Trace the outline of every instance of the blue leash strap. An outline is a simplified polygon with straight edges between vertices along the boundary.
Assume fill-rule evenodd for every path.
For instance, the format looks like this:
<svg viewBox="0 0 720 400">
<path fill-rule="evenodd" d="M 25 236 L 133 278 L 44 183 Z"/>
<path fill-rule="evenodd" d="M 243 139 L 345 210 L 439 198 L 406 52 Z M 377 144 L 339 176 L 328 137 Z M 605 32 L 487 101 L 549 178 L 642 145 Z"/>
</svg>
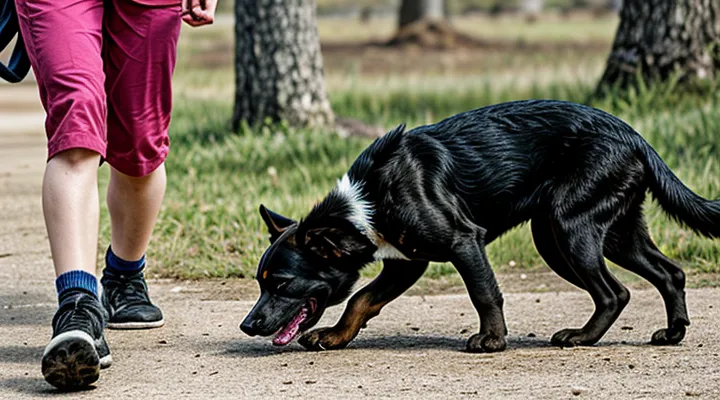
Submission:
<svg viewBox="0 0 720 400">
<path fill-rule="evenodd" d="M 24 43 L 23 39 L 20 33 L 17 13 L 16 13 L 14 0 L 0 0 L 2 6 L 0 9 L 0 51 L 4 50 L 17 34 L 17 39 L 16 43 L 7 66 L 0 62 L 0 78 L 12 83 L 17 83 L 23 80 L 27 75 L 30 69 L 30 63 Z"/>
</svg>

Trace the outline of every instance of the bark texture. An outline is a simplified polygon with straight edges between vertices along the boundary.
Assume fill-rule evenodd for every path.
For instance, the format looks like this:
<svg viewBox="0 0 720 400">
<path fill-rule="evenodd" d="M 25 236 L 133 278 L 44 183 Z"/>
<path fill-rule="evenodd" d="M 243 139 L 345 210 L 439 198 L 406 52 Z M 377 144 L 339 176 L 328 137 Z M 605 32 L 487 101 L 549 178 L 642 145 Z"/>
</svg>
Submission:
<svg viewBox="0 0 720 400">
<path fill-rule="evenodd" d="M 325 89 L 322 57 L 316 23 L 315 2 L 310 0 L 236 0 L 236 24 L 235 28 L 236 46 L 235 68 L 236 76 L 236 95 L 232 127 L 237 130 L 243 120 L 250 125 L 283 120 L 294 126 L 321 126 L 333 123 L 334 117 Z"/>
<path fill-rule="evenodd" d="M 625 0 L 620 14 L 621 19 L 612 50 L 607 61 L 606 69 L 598 85 L 598 93 L 602 93 L 613 85 L 623 88 L 636 84 L 638 75 L 649 83 L 667 80 L 677 74 L 681 82 L 689 82 L 717 78 L 720 67 L 720 0 Z"/>
</svg>

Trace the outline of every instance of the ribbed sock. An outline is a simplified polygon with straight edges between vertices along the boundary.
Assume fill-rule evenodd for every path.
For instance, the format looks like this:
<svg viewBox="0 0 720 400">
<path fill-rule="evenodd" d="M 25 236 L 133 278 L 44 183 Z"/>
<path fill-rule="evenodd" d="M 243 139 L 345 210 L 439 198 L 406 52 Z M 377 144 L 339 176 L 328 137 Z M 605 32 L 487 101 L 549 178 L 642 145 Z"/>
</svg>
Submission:
<svg viewBox="0 0 720 400">
<path fill-rule="evenodd" d="M 72 270 L 59 275 L 56 279 L 55 284 L 59 300 L 65 292 L 75 289 L 80 289 L 94 295 L 97 299 L 98 295 L 98 284 L 97 279 L 94 275 L 82 270 Z"/>
<path fill-rule="evenodd" d="M 111 247 L 109 247 L 106 253 L 106 267 L 109 271 L 119 275 L 136 273 L 140 271 L 144 268 L 145 264 L 145 256 L 143 255 L 139 260 L 135 261 L 130 261 L 124 260 L 114 254 Z"/>
</svg>

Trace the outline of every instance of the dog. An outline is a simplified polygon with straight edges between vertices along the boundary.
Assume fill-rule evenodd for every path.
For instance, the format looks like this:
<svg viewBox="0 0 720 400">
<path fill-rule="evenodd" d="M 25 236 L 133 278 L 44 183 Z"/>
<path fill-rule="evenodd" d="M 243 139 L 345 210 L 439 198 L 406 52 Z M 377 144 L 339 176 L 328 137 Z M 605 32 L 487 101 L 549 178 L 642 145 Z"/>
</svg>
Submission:
<svg viewBox="0 0 720 400">
<path fill-rule="evenodd" d="M 480 319 L 479 330 L 467 340 L 467 352 L 495 352 L 505 350 L 507 330 L 503 312 L 503 298 L 485 252 L 485 246 L 515 226 L 530 221 L 534 244 L 544 260 L 558 275 L 591 295 L 596 309 L 583 328 L 560 330 L 551 337 L 551 344 L 564 347 L 596 344 L 613 324 L 630 300 L 630 292 L 607 269 L 605 258 L 651 282 L 663 297 L 669 325 L 651 335 L 652 345 L 675 345 L 684 338 L 689 321 L 684 292 L 685 276 L 679 265 L 661 253 L 652 240 L 643 217 L 643 200 L 649 191 L 668 215 L 698 233 L 713 238 L 720 237 L 720 201 L 705 200 L 686 187 L 636 131 L 620 119 L 598 109 L 563 101 L 529 100 L 492 105 L 452 116 L 443 121 L 406 131 L 402 124 L 365 148 L 331 193 L 298 222 L 260 206 L 260 213 L 270 233 L 270 245 L 261 258 L 256 275 L 261 291 L 259 299 L 240 326 L 247 335 L 275 336 L 272 343 L 285 346 L 300 334 L 299 343 L 309 350 L 343 349 L 382 308 L 417 282 L 430 262 L 450 262 L 458 270 Z M 382 259 L 383 269 L 373 281 L 353 295 L 336 325 L 310 331 L 328 307 L 342 303 L 349 295 L 364 265 Z"/>
</svg>

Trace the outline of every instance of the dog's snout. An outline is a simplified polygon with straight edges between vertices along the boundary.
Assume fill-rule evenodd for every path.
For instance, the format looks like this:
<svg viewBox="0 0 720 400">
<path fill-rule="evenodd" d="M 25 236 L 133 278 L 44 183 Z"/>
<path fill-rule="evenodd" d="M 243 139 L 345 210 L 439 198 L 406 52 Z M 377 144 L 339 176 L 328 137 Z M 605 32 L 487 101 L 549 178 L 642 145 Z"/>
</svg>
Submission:
<svg viewBox="0 0 720 400">
<path fill-rule="evenodd" d="M 245 333 L 250 336 L 254 336 L 259 334 L 259 327 L 262 323 L 262 318 L 256 318 L 249 314 L 240 325 L 240 329 Z"/>
</svg>

